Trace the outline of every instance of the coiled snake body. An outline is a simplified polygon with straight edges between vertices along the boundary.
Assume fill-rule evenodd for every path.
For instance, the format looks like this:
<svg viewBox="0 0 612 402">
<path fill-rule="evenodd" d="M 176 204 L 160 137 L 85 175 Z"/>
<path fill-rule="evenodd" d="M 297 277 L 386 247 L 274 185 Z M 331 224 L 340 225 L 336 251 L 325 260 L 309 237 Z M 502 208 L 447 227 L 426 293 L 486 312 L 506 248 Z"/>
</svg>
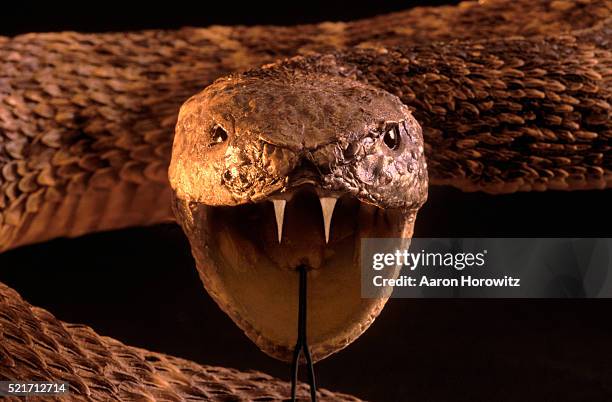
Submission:
<svg viewBox="0 0 612 402">
<path fill-rule="evenodd" d="M 171 206 L 189 238 L 202 280 L 215 300 L 265 352 L 286 360 L 295 327 L 295 273 L 290 270 L 305 261 L 312 267 L 312 353 L 320 359 L 351 342 L 368 327 L 387 299 L 361 300 L 356 286 L 338 294 L 336 280 L 352 283 L 355 240 L 361 237 L 410 236 L 417 209 L 425 201 L 427 185 L 451 185 L 467 191 L 502 193 L 520 191 L 604 189 L 612 183 L 610 144 L 612 106 L 612 1 L 466 2 L 454 7 L 424 8 L 348 23 L 328 23 L 295 27 L 219 27 L 104 34 L 52 33 L 0 38 L 0 251 L 57 237 L 174 220 Z M 0 286 L 0 378 L 69 380 L 78 395 L 95 399 L 156 399 L 281 397 L 287 388 L 267 377 L 207 367 L 125 346 L 86 328 L 62 323 L 45 311 L 29 306 L 12 290 Z M 325 217 L 325 232 L 312 218 L 319 196 Z M 326 211 L 329 202 L 337 202 L 332 229 Z M 256 69 L 212 82 L 219 77 L 264 65 Z M 267 208 L 269 199 L 283 210 Z"/>
</svg>

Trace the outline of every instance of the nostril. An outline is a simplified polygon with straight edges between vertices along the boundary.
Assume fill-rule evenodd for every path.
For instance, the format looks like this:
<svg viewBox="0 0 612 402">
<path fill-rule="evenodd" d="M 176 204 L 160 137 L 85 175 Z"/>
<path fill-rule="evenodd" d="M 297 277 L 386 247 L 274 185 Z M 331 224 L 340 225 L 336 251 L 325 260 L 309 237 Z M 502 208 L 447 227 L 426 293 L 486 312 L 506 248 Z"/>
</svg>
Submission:
<svg viewBox="0 0 612 402">
<path fill-rule="evenodd" d="M 359 147 L 357 143 L 353 142 L 351 142 L 351 144 L 350 142 L 344 151 L 343 150 L 343 155 L 344 159 L 351 159 L 355 157 L 355 156 L 358 152 Z"/>
</svg>

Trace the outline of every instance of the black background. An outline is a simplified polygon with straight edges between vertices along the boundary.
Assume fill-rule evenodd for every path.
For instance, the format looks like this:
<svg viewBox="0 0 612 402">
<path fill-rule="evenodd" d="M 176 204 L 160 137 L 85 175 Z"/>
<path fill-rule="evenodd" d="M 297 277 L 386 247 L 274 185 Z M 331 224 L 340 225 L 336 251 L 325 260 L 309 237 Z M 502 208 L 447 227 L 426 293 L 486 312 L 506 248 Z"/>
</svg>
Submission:
<svg viewBox="0 0 612 402">
<path fill-rule="evenodd" d="M 392 300 L 366 334 L 346 349 L 316 365 L 319 385 L 375 401 L 517 401 L 612 400 L 612 303 L 608 300 Z M 160 226 L 96 234 L 77 239 L 63 239 L 11 251 L 0 256 L 0 280 L 17 289 L 30 303 L 47 308 L 62 320 L 89 324 L 101 334 L 115 337 L 126 343 L 191 359 L 200 363 L 261 370 L 287 380 L 289 367 L 262 354 L 206 295 L 193 266 L 187 242 L 177 225 Z M 123 4 L 83 2 L 79 4 L 48 2 L 38 4 L 14 1 L 1 5 L 0 34 L 11 35 L 33 31 L 104 31 L 155 28 L 174 28 L 187 25 L 276 23 L 290 24 L 332 20 L 348 20 L 402 9 L 413 4 L 440 3 L 419 1 L 357 2 L 321 1 L 283 4 L 222 2 Z M 456 236 L 611 236 L 612 191 L 526 193 L 503 196 L 464 193 L 448 188 L 432 188 L 428 202 L 418 216 L 415 236 Z"/>
</svg>

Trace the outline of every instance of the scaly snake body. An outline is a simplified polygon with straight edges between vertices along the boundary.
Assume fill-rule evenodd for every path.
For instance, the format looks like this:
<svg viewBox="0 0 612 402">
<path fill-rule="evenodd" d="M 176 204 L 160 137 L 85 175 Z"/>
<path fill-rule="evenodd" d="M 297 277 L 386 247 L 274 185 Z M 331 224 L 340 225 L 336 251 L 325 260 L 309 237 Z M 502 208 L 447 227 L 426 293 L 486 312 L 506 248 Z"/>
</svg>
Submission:
<svg viewBox="0 0 612 402">
<path fill-rule="evenodd" d="M 179 105 L 218 77 L 295 55 L 303 56 L 248 73 L 255 80 L 285 76 L 285 71 L 304 71 L 316 87 L 320 82 L 318 74 L 349 80 L 396 95 L 412 112 L 423 129 L 430 184 L 447 184 L 469 191 L 479 190 L 494 193 L 554 189 L 592 189 L 609 187 L 612 180 L 610 151 L 612 102 L 612 1 L 560 1 L 463 3 L 456 7 L 422 8 L 361 21 L 290 27 L 222 27 L 109 34 L 32 34 L 0 39 L 0 251 L 57 237 L 173 220 L 167 173 Z M 44 319 L 39 314 L 21 321 L 19 315 L 34 312 L 11 289 L 0 287 L 4 310 L 20 312 L 3 314 L 0 329 L 7 342 L 0 351 L 5 357 L 0 376 L 19 379 L 28 372 L 20 362 L 28 354 L 46 377 L 60 379 L 65 372 L 93 381 L 75 355 L 61 365 L 49 363 L 62 358 L 57 351 L 91 347 L 75 334 L 75 346 L 45 348 L 45 326 L 31 337 L 26 330 Z M 125 399 L 130 395 L 127 390 L 90 387 L 91 396 L 113 395 Z M 134 388 L 147 389 L 144 373 L 127 364 Z M 367 323 L 324 351 L 321 357 L 346 344 L 365 329 Z M 282 358 L 283 353 L 268 341 L 256 342 L 270 353 Z M 109 360 L 100 364 L 117 374 L 112 355 L 101 351 Z M 369 306 L 364 321 L 370 322 L 382 306 Z M 201 266 L 205 254 L 194 249 L 201 274 L 209 282 Z M 175 384 L 159 380 L 154 387 L 174 389 Z M 47 321 L 61 328 L 65 326 L 44 312 Z M 190 363 L 177 361 L 172 367 L 185 369 Z M 99 337 L 101 346 L 117 344 Z M 264 336 L 256 331 L 249 335 L 258 339 Z"/>
</svg>

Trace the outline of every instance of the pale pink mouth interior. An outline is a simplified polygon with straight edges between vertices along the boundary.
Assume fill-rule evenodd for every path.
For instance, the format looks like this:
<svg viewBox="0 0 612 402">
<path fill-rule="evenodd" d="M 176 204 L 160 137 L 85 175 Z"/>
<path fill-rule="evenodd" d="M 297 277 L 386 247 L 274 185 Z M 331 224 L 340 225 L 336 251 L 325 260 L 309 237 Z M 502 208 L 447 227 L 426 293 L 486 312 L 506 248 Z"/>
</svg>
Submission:
<svg viewBox="0 0 612 402">
<path fill-rule="evenodd" d="M 359 259 L 361 239 L 369 237 L 399 237 L 404 231 L 408 216 L 397 211 L 387 211 L 365 204 L 350 196 L 340 197 L 335 206 L 331 221 L 329 242 L 326 243 L 321 203 L 317 194 L 311 189 L 303 189 L 292 195 L 285 206 L 282 239 L 278 242 L 278 230 L 273 202 L 269 201 L 232 207 L 214 207 L 204 206 L 194 219 L 195 230 L 189 235 L 200 274 L 207 289 L 221 307 L 264 352 L 283 360 L 290 360 L 297 333 L 298 291 L 298 275 L 296 269 L 301 264 L 308 266 L 308 337 L 313 358 L 318 360 L 348 345 L 367 328 L 383 307 L 387 296 L 376 299 L 361 298 L 361 274 Z"/>
</svg>

